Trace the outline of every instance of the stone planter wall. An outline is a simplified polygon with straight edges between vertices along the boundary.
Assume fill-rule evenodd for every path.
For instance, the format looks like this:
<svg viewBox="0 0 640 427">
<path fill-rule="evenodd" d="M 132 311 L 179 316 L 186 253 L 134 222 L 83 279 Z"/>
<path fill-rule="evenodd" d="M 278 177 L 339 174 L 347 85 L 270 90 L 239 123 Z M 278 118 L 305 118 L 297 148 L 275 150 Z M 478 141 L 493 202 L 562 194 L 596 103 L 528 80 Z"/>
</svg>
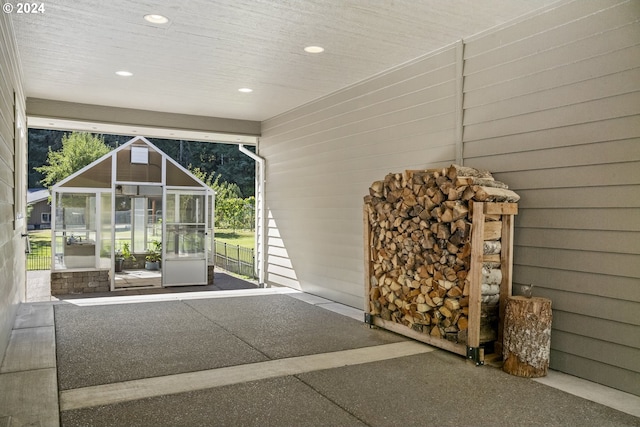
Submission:
<svg viewBox="0 0 640 427">
<path fill-rule="evenodd" d="M 213 285 L 214 283 L 214 265 L 208 265 L 208 271 L 207 284 L 209 285 Z"/>
<path fill-rule="evenodd" d="M 51 295 L 58 295 L 84 293 L 110 292 L 110 279 L 108 270 L 94 270 L 92 271 L 51 272 Z"/>
</svg>

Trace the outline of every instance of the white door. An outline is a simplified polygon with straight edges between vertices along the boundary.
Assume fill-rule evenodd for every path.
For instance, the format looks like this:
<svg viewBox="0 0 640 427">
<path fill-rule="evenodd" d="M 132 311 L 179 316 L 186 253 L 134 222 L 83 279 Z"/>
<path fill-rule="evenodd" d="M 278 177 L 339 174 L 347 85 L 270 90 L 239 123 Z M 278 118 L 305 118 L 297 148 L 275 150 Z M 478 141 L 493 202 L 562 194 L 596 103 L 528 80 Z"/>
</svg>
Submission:
<svg viewBox="0 0 640 427">
<path fill-rule="evenodd" d="M 208 217 L 207 194 L 206 190 L 185 190 L 167 189 L 166 194 L 164 218 L 165 226 L 165 237 L 163 241 L 163 269 L 162 280 L 163 286 L 194 285 L 207 284 L 207 245 Z"/>
</svg>

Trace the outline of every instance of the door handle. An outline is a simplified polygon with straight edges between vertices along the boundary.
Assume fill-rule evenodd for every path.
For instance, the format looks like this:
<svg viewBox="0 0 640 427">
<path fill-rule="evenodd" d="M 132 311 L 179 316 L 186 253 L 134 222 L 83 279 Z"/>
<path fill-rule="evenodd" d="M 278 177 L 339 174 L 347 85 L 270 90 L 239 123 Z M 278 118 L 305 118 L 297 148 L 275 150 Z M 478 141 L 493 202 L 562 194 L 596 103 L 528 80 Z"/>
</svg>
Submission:
<svg viewBox="0 0 640 427">
<path fill-rule="evenodd" d="M 27 233 L 21 233 L 21 237 L 25 237 L 26 239 L 26 243 L 25 252 L 26 254 L 30 254 L 31 252 L 31 248 L 29 234 Z"/>
</svg>

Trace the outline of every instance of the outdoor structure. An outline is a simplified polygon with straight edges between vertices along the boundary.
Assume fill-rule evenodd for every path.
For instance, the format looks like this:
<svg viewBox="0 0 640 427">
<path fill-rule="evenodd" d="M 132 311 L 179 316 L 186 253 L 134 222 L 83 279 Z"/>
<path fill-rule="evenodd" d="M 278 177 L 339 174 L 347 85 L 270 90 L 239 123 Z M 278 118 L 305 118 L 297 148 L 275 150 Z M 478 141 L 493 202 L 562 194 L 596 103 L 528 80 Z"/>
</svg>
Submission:
<svg viewBox="0 0 640 427">
<path fill-rule="evenodd" d="M 48 229 L 51 229 L 51 207 L 49 202 L 50 194 L 49 189 L 35 188 L 29 188 L 27 195 L 27 206 L 31 206 L 27 220 L 28 230 Z"/>
<path fill-rule="evenodd" d="M 214 194 L 210 188 L 144 138 L 136 137 L 58 183 L 52 187 L 52 206 L 55 213 L 52 223 L 52 294 L 104 291 L 131 285 L 126 282 L 119 283 L 115 278 L 115 272 L 121 270 L 120 260 L 134 261 L 131 266 L 161 271 L 161 286 L 208 284 L 209 264 L 213 265 L 211 248 L 213 232 Z"/>
<path fill-rule="evenodd" d="M 0 353 L 6 346 L 17 308 L 24 299 L 25 271 L 26 125 L 49 128 L 158 136 L 257 145 L 263 213 L 258 222 L 259 268 L 266 284 L 293 287 L 356 307 L 363 307 L 363 255 L 362 196 L 372 182 L 388 172 L 444 167 L 452 163 L 489 170 L 521 196 L 515 221 L 513 253 L 513 292 L 517 295 L 532 284 L 534 296 L 552 299 L 553 315 L 550 368 L 640 395 L 640 265 L 638 261 L 640 190 L 640 3 L 636 0 L 562 0 L 558 1 L 462 0 L 451 2 L 346 2 L 324 0 L 305 10 L 266 3 L 249 6 L 230 0 L 217 0 L 215 8 L 200 0 L 191 9 L 168 5 L 154 12 L 145 4 L 114 0 L 107 9 L 92 2 L 57 2 L 43 14 L 0 14 L 0 284 Z M 115 75 L 115 53 L 137 67 L 131 80 Z M 326 53 L 313 57 L 302 50 L 305 41 L 325 41 Z M 163 12 L 171 18 L 170 28 L 145 22 L 141 16 Z M 86 270 L 103 268 L 97 246 Z M 253 93 L 239 93 L 237 89 L 255 84 Z M 93 189 L 96 196 L 112 188 Z"/>
</svg>

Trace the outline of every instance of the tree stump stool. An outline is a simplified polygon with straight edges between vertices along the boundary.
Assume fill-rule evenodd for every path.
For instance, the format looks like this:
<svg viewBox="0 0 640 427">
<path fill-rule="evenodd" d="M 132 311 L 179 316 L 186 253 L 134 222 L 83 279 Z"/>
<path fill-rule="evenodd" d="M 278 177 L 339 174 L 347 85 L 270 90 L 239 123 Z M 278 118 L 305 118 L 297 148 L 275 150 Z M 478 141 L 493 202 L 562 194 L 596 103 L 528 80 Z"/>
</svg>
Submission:
<svg viewBox="0 0 640 427">
<path fill-rule="evenodd" d="M 512 296 L 507 299 L 505 310 L 503 345 L 504 371 L 515 376 L 533 378 L 546 376 L 549 364 L 552 314 L 550 299 L 535 297 L 529 298 L 521 296 Z"/>
</svg>

